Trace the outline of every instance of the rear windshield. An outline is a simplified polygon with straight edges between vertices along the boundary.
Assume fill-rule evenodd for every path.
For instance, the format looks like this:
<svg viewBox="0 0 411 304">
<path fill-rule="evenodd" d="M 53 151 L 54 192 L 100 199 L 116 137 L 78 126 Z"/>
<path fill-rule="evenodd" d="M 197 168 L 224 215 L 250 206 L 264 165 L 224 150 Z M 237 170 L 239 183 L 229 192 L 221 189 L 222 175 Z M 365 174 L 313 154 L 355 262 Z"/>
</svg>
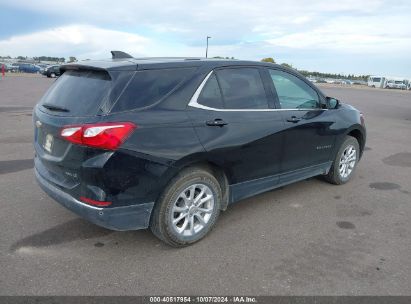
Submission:
<svg viewBox="0 0 411 304">
<path fill-rule="evenodd" d="M 57 115 L 74 116 L 91 116 L 102 113 L 107 112 L 106 105 L 114 101 L 118 96 L 132 75 L 131 73 L 121 73 L 119 79 L 113 80 L 108 73 L 104 71 L 84 70 L 68 70 L 53 84 L 41 100 L 40 104 L 45 108 Z"/>
<path fill-rule="evenodd" d="M 146 107 L 153 104 L 167 96 L 169 94 L 190 75 L 195 71 L 195 68 L 175 68 L 171 69 L 144 70 L 136 72 L 133 78 L 114 106 L 111 112 L 119 112 Z"/>
</svg>

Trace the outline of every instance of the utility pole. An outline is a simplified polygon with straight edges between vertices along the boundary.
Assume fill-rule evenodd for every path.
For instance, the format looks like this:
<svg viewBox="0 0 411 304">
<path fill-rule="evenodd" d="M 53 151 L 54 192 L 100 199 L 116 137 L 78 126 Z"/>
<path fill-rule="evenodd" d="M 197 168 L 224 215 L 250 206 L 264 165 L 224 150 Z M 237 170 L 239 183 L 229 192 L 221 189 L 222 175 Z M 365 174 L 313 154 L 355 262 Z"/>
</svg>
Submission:
<svg viewBox="0 0 411 304">
<path fill-rule="evenodd" d="M 208 36 L 207 35 L 206 44 L 206 58 L 208 58 L 208 47 L 209 43 L 208 40 L 212 37 Z"/>
</svg>

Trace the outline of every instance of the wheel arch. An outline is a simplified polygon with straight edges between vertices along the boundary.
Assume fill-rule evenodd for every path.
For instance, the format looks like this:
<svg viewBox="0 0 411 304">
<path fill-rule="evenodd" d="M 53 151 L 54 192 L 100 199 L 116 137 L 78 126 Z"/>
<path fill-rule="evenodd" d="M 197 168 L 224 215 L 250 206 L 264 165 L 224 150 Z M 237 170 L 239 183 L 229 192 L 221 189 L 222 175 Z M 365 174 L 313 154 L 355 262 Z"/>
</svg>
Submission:
<svg viewBox="0 0 411 304">
<path fill-rule="evenodd" d="M 345 135 L 354 137 L 358 142 L 360 147 L 360 159 L 362 156 L 364 151 L 365 145 L 366 136 L 362 126 L 354 126 L 347 130 L 347 131 Z"/>
<path fill-rule="evenodd" d="M 225 170 L 219 165 L 215 162 L 206 158 L 205 155 L 196 155 L 195 157 L 191 156 L 178 161 L 171 167 L 165 172 L 164 177 L 165 177 L 164 188 L 180 171 L 190 167 L 195 167 L 200 168 L 212 174 L 218 181 L 221 188 L 222 194 L 222 201 L 220 205 L 221 210 L 226 210 L 228 205 L 229 199 L 229 176 Z"/>
</svg>

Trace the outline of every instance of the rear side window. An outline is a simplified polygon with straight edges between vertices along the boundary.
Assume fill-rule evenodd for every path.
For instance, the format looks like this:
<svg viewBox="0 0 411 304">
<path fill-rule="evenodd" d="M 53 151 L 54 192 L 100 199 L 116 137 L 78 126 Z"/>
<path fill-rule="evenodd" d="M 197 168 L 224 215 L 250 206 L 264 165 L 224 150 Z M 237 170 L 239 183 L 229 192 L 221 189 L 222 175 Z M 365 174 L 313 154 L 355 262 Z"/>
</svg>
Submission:
<svg viewBox="0 0 411 304">
<path fill-rule="evenodd" d="M 320 106 L 318 94 L 306 83 L 302 80 L 295 76 L 285 72 L 277 70 L 269 70 L 270 75 L 276 90 L 282 109 L 306 109 L 319 108 Z"/>
<path fill-rule="evenodd" d="M 136 72 L 130 83 L 114 106 L 111 112 L 119 112 L 138 108 L 142 108 L 151 105 L 165 97 L 171 92 L 196 69 L 193 68 L 179 68 L 175 69 L 144 70 Z"/>
<path fill-rule="evenodd" d="M 118 84 L 124 86 L 124 82 L 113 81 L 110 76 L 106 71 L 85 70 L 67 70 L 50 88 L 41 100 L 39 104 L 50 107 L 51 106 L 67 110 L 63 112 L 56 111 L 52 113 L 57 115 L 74 116 L 91 116 L 96 115 L 102 112 L 103 106 L 118 97 Z M 113 97 L 113 93 L 117 95 Z M 127 78 L 130 78 L 129 73 Z"/>
<path fill-rule="evenodd" d="M 226 109 L 268 109 L 268 102 L 260 74 L 258 69 L 254 68 L 235 68 L 233 69 L 225 69 L 217 70 L 216 74 L 221 88 L 224 104 Z"/>
<path fill-rule="evenodd" d="M 206 83 L 199 96 L 197 102 L 202 105 L 210 107 L 219 109 L 223 108 L 223 104 L 222 97 L 219 85 L 216 77 L 214 73 L 208 78 L 207 83 Z"/>
</svg>

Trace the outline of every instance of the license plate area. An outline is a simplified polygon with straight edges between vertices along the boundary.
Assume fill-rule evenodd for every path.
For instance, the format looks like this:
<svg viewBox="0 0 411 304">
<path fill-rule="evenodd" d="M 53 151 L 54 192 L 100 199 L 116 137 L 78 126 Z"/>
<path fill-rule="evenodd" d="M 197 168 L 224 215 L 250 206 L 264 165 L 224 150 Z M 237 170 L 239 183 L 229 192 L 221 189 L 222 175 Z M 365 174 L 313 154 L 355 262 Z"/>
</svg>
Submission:
<svg viewBox="0 0 411 304">
<path fill-rule="evenodd" d="M 47 124 L 43 122 L 40 126 L 36 124 L 35 138 L 40 157 L 43 153 L 46 155 L 51 155 L 57 157 L 62 157 L 66 153 L 69 146 L 69 142 L 61 139 L 59 135 L 60 127 Z"/>
<path fill-rule="evenodd" d="M 43 147 L 47 152 L 52 153 L 52 149 L 54 141 L 54 139 L 53 135 L 49 134 L 47 134 L 44 139 L 43 146 Z"/>
</svg>

